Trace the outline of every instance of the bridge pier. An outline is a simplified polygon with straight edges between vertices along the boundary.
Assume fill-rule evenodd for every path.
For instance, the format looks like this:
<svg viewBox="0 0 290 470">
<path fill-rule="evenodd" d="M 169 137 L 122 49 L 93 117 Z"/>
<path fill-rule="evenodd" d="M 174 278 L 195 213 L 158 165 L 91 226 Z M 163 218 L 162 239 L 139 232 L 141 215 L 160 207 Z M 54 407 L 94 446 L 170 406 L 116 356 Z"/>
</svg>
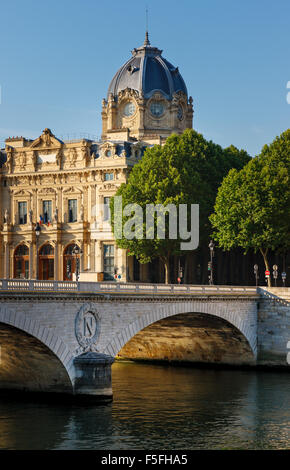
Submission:
<svg viewBox="0 0 290 470">
<path fill-rule="evenodd" d="M 111 401 L 113 397 L 112 389 L 111 366 L 114 361 L 114 358 L 105 354 L 93 352 L 87 352 L 77 356 L 74 360 L 75 371 L 74 390 L 75 396 L 81 399 L 98 402 Z"/>
</svg>

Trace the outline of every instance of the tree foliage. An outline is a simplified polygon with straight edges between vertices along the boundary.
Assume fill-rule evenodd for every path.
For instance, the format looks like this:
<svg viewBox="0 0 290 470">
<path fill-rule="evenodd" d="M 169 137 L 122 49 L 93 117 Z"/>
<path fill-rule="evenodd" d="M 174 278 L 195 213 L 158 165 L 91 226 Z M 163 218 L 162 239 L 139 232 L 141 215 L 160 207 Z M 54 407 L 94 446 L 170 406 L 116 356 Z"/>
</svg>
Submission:
<svg viewBox="0 0 290 470">
<path fill-rule="evenodd" d="M 251 159 L 244 150 L 240 151 L 232 146 L 224 150 L 218 145 L 206 140 L 202 135 L 193 130 L 187 130 L 181 135 L 174 134 L 167 139 L 164 146 L 155 145 L 151 148 L 147 148 L 141 161 L 133 167 L 127 183 L 122 185 L 117 192 L 115 196 L 122 196 L 123 209 L 126 205 L 137 203 L 145 210 L 146 204 L 173 204 L 177 206 L 181 204 L 199 204 L 200 218 L 200 240 L 207 240 L 210 232 L 209 215 L 212 212 L 217 190 L 223 178 L 231 168 L 241 168 Z M 129 255 L 135 255 L 141 263 L 146 263 L 157 257 L 161 258 L 164 262 L 167 280 L 169 280 L 169 259 L 171 255 L 180 254 L 180 239 L 173 240 L 168 238 L 162 239 L 155 237 L 152 241 L 145 238 L 129 240 L 123 237 L 119 239 L 115 236 L 118 246 L 128 250 Z M 114 233 L 114 197 L 111 201 L 112 226 Z M 123 226 L 129 217 L 123 216 Z M 145 235 L 145 223 L 142 228 Z"/>
<path fill-rule="evenodd" d="M 240 247 L 246 251 L 253 249 L 262 253 L 266 269 L 269 270 L 267 254 L 269 250 L 285 250 L 289 248 L 290 238 L 290 128 L 274 140 L 272 144 L 264 146 L 260 155 L 251 160 L 246 166 L 239 171 L 232 169 L 223 181 L 219 189 L 215 204 L 214 211 L 210 218 L 214 231 L 213 236 L 221 248 L 228 250 L 234 247 Z"/>
</svg>

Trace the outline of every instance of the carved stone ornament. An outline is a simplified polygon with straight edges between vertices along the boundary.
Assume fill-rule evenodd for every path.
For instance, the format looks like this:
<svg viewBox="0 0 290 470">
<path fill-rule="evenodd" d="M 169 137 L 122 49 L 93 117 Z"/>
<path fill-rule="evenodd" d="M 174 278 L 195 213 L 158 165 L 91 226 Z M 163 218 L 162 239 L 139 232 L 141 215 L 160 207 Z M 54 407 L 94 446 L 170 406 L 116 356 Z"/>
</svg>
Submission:
<svg viewBox="0 0 290 470">
<path fill-rule="evenodd" d="M 30 146 L 31 147 L 57 147 L 61 147 L 61 143 L 60 142 L 52 133 L 50 129 L 46 128 L 43 132 L 41 136 L 34 140 Z"/>
<path fill-rule="evenodd" d="M 97 311 L 93 305 L 88 303 L 83 305 L 76 315 L 75 324 L 75 334 L 78 342 L 81 347 L 83 352 L 92 351 L 97 351 L 96 344 L 98 338 L 100 333 L 100 320 L 99 315 Z"/>
<path fill-rule="evenodd" d="M 4 222 L 5 224 L 9 224 L 10 218 L 8 209 L 5 209 L 4 218 Z"/>
<path fill-rule="evenodd" d="M 124 100 L 126 100 L 130 98 L 134 98 L 137 100 L 139 97 L 139 92 L 136 90 L 132 89 L 128 87 L 126 89 L 122 90 L 118 93 L 118 101 L 120 102 Z"/>
<path fill-rule="evenodd" d="M 24 152 L 20 152 L 18 156 L 18 158 L 20 169 L 24 169 L 26 164 L 26 153 Z"/>
<path fill-rule="evenodd" d="M 11 174 L 13 167 L 13 149 L 11 147 L 7 147 L 6 154 L 7 152 L 7 162 L 6 162 L 8 169 L 8 170 Z"/>
<path fill-rule="evenodd" d="M 105 159 L 109 157 L 111 157 L 115 154 L 116 146 L 116 145 L 106 142 L 104 144 L 100 145 L 100 152 L 101 156 L 100 157 L 101 159 Z"/>
</svg>

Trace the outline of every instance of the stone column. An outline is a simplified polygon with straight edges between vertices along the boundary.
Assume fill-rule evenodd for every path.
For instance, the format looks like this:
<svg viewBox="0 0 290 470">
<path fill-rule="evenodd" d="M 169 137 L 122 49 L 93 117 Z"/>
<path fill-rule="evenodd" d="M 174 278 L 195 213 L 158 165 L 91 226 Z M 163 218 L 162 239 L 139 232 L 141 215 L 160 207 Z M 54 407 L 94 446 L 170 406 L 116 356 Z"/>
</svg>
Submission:
<svg viewBox="0 0 290 470">
<path fill-rule="evenodd" d="M 5 279 L 9 279 L 9 247 L 9 243 L 5 242 L 4 245 L 5 252 L 4 259 L 4 277 Z"/>
<path fill-rule="evenodd" d="M 91 270 L 92 272 L 96 272 L 95 265 L 95 249 L 96 241 L 93 239 L 92 238 L 90 243 L 91 247 L 90 262 Z"/>
<path fill-rule="evenodd" d="M 33 255 L 34 245 L 32 241 L 30 242 L 29 243 L 29 279 L 32 279 L 33 277 Z"/>
<path fill-rule="evenodd" d="M 86 264 L 86 268 L 87 270 L 91 270 L 91 258 L 90 260 L 91 254 L 91 246 L 89 241 L 87 244 Z"/>
<path fill-rule="evenodd" d="M 75 372 L 74 389 L 74 393 L 77 398 L 95 402 L 111 401 L 113 397 L 112 389 L 111 370 L 111 366 L 114 361 L 113 357 L 101 353 L 91 352 L 87 352 L 77 356 L 74 360 Z"/>
<path fill-rule="evenodd" d="M 102 265 L 103 267 L 102 258 L 102 251 L 101 242 L 98 240 L 96 240 L 95 243 L 95 272 L 102 272 Z"/>
<path fill-rule="evenodd" d="M 14 253 L 15 247 L 11 246 L 13 245 L 9 243 L 8 246 L 8 277 L 12 279 L 13 279 L 14 275 Z"/>
<path fill-rule="evenodd" d="M 59 247 L 57 242 L 55 242 L 54 251 L 54 280 L 58 281 L 58 275 L 59 257 Z"/>
<path fill-rule="evenodd" d="M 85 268 L 85 263 L 84 261 L 85 257 L 85 253 L 86 247 L 84 241 L 80 241 L 80 246 L 82 253 L 79 255 L 80 259 L 80 272 L 83 272 Z"/>
</svg>

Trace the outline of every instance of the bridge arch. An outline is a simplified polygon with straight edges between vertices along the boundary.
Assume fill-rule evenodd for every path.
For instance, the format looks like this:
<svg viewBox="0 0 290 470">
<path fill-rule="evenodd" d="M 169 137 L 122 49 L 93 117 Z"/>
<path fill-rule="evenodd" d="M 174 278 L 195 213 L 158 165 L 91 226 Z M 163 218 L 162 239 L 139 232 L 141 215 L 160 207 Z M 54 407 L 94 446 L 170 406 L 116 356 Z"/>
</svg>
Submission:
<svg viewBox="0 0 290 470">
<path fill-rule="evenodd" d="M 47 328 L 41 325 L 37 320 L 29 318 L 28 316 L 4 306 L 0 306 L 0 324 L 6 325 L 25 333 L 36 340 L 54 355 L 65 370 L 71 385 L 73 388 L 74 372 L 73 361 L 74 357 L 70 350 L 63 340 L 59 336 L 52 332 Z"/>
<path fill-rule="evenodd" d="M 243 312 L 239 313 L 233 309 L 233 302 L 221 304 L 217 302 L 205 302 L 191 301 L 193 302 L 171 303 L 169 302 L 162 306 L 154 303 L 151 304 L 151 309 L 140 316 L 114 336 L 108 345 L 104 348 L 104 353 L 116 356 L 123 346 L 139 332 L 145 328 L 163 319 L 175 316 L 179 314 L 194 313 L 202 313 L 206 318 L 206 314 L 223 320 L 236 328 L 245 338 L 249 345 L 254 358 L 257 359 L 257 337 L 256 302 L 251 302 L 249 306 L 248 313 Z"/>
</svg>

